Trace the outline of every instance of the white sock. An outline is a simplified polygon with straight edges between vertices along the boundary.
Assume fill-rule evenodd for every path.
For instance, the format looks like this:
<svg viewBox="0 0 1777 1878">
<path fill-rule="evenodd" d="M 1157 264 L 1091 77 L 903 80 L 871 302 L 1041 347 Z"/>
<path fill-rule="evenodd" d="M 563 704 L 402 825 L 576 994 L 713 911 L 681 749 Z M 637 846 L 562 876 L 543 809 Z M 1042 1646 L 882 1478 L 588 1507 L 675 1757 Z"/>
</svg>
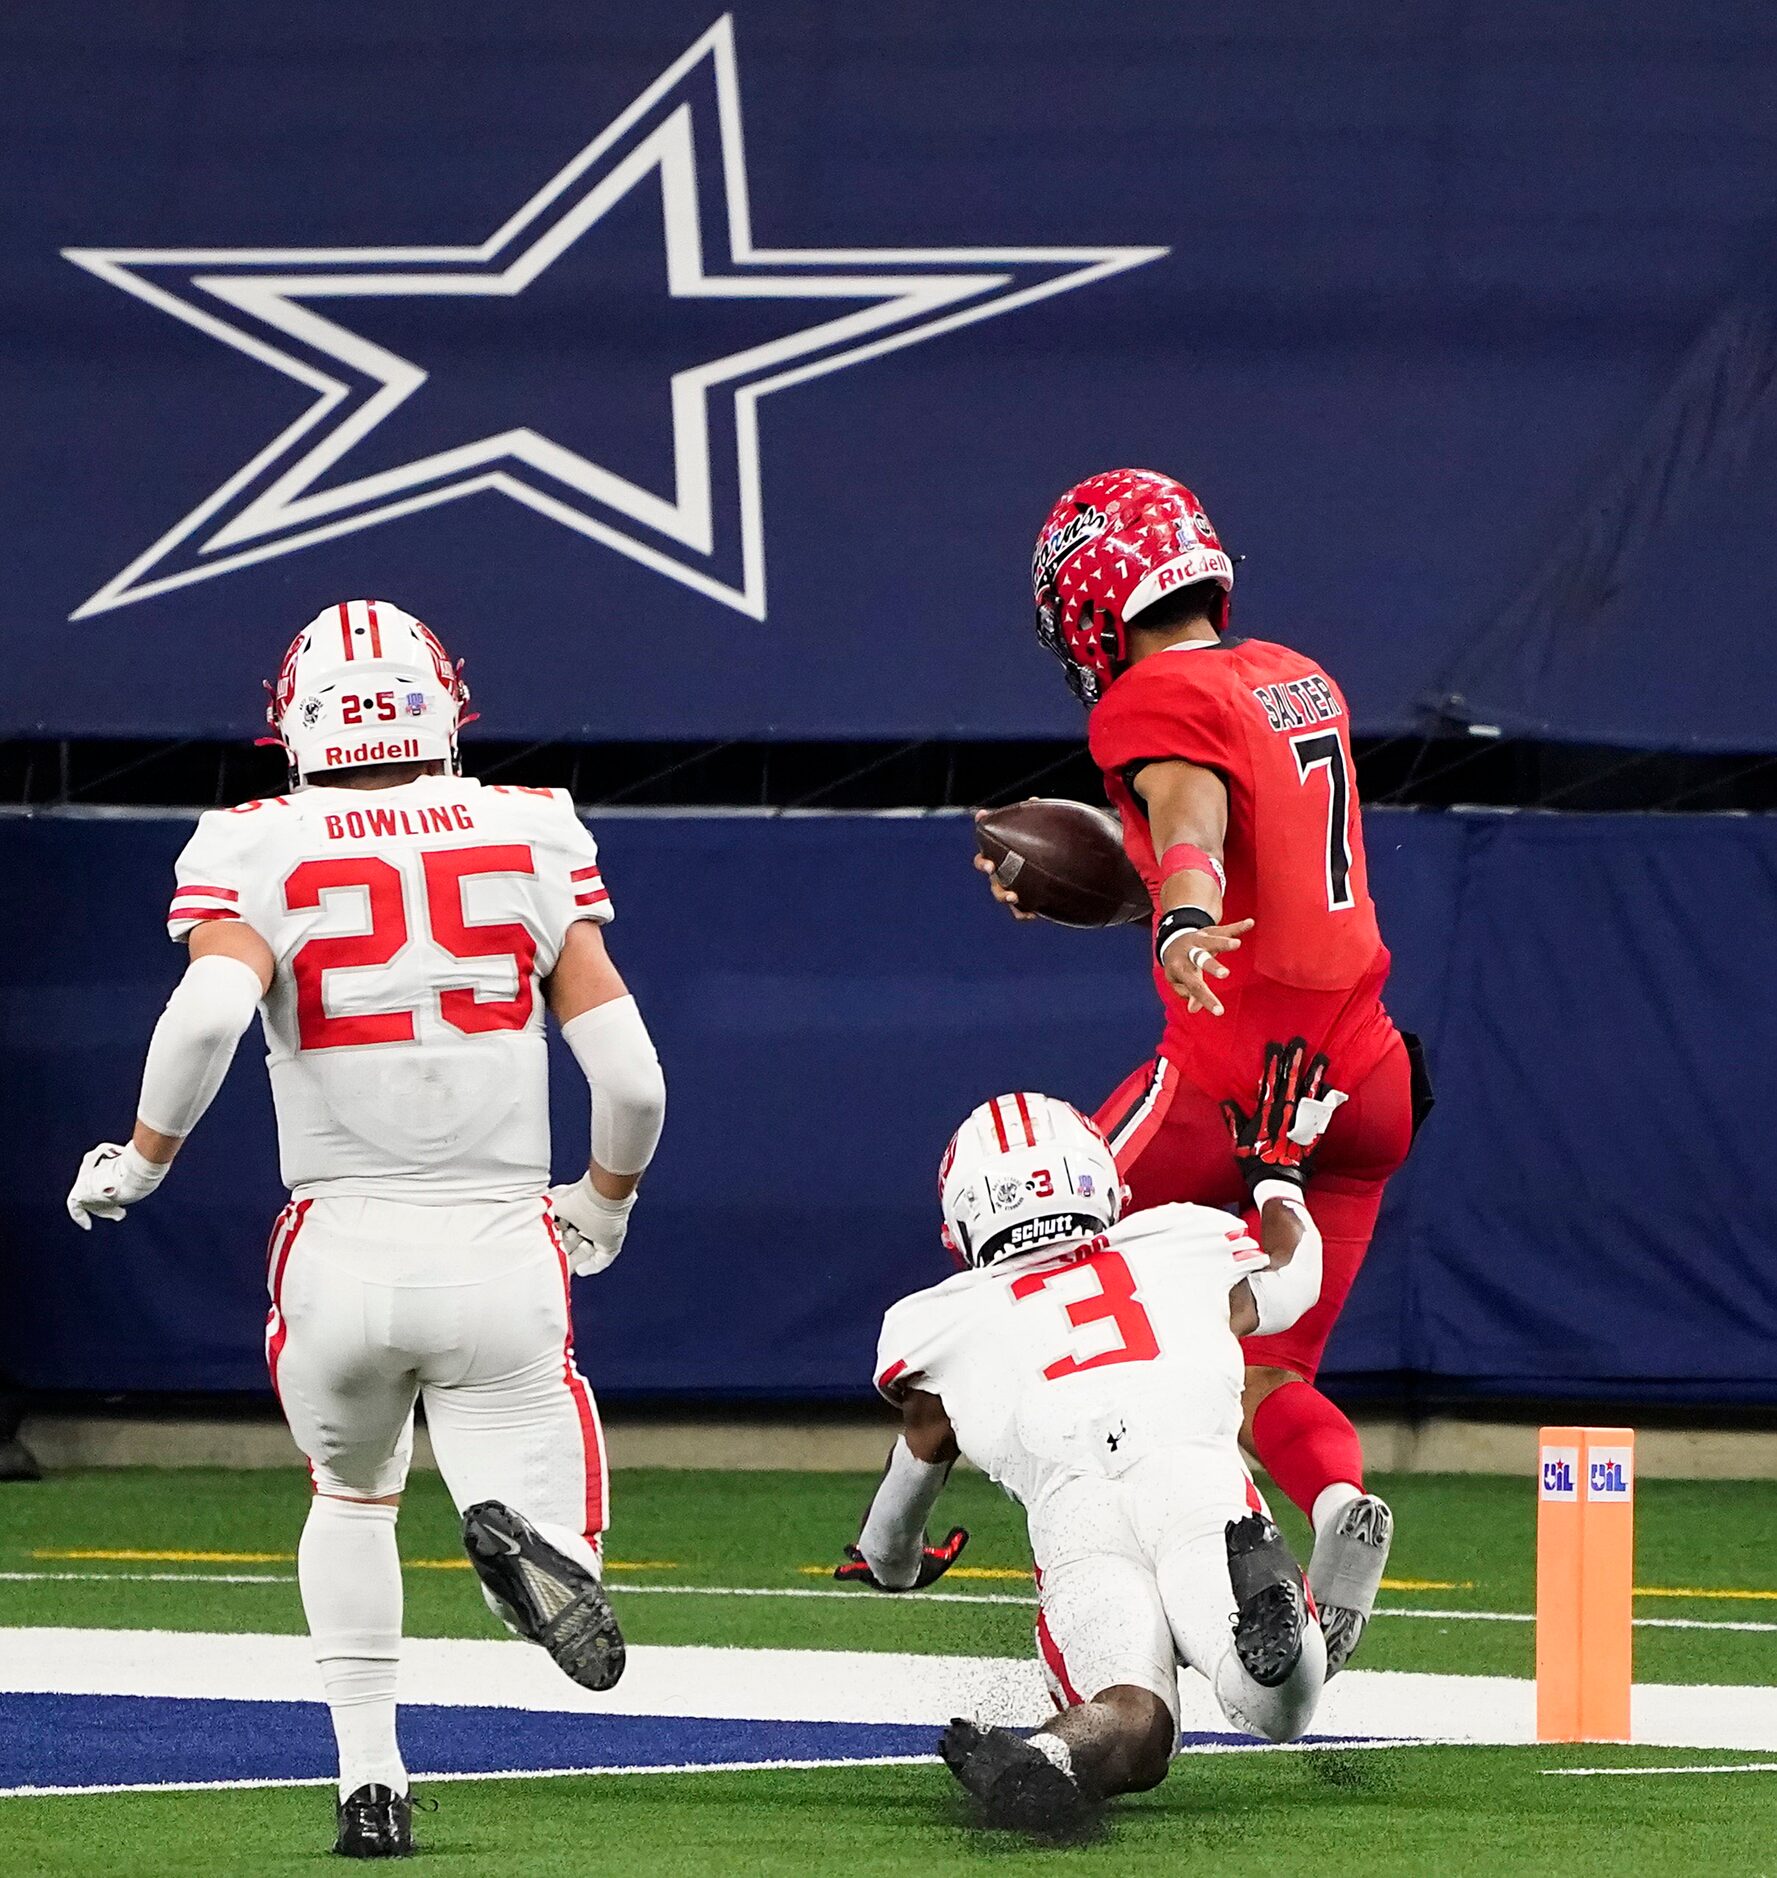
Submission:
<svg viewBox="0 0 1777 1878">
<path fill-rule="evenodd" d="M 603 1562 L 599 1546 L 585 1537 L 583 1533 L 561 1524 L 542 1521 L 533 1521 L 537 1531 L 550 1545 L 570 1559 L 582 1565 L 602 1582 Z"/>
<path fill-rule="evenodd" d="M 1237 1729 L 1280 1743 L 1296 1740 L 1311 1726 L 1326 1676 L 1326 1645 L 1319 1625 L 1309 1622 L 1303 1631 L 1301 1656 L 1284 1683 L 1272 1689 L 1257 1683 L 1243 1666 L 1236 1650 L 1230 1646 L 1217 1664 L 1212 1683 L 1224 1715 Z"/>
<path fill-rule="evenodd" d="M 409 1783 L 396 1738 L 396 1684 L 401 1636 L 403 1593 L 395 1534 L 397 1507 L 316 1495 L 297 1550 L 299 1587 L 336 1737 L 340 1766 L 339 1792 L 342 1799 L 365 1784 L 378 1783 L 405 1794 Z"/>
<path fill-rule="evenodd" d="M 1058 1735 L 1047 1731 L 1038 1731 L 1028 1737 L 1030 1745 L 1034 1747 L 1070 1778 L 1074 1775 L 1071 1750 L 1067 1742 Z"/>
<path fill-rule="evenodd" d="M 1339 1482 L 1327 1486 L 1316 1496 L 1311 1513 L 1311 1523 L 1317 1536 L 1350 1504 L 1364 1495 L 1362 1489 L 1352 1483 Z"/>
</svg>

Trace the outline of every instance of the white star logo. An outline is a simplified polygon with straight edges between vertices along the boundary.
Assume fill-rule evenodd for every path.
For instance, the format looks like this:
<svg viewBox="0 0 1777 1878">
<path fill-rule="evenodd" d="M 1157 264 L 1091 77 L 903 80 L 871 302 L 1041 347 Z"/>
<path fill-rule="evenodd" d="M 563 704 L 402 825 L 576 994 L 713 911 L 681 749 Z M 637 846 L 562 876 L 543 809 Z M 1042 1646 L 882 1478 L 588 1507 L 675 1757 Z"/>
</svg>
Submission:
<svg viewBox="0 0 1777 1878">
<path fill-rule="evenodd" d="M 476 247 L 205 250 L 65 249 L 67 260 L 310 388 L 315 401 L 261 451 L 71 615 L 92 616 L 482 491 L 495 491 L 678 582 L 760 620 L 767 612 L 757 404 L 774 392 L 1113 275 L 1165 255 L 1166 248 L 764 249 L 753 245 L 732 24 L 726 15 L 487 240 Z M 356 477 L 342 465 L 356 447 L 428 380 L 426 371 L 317 310 L 315 303 L 368 296 L 519 296 L 636 187 L 657 173 L 664 213 L 667 281 L 672 298 L 835 300 L 866 303 L 792 333 L 674 374 L 669 385 L 674 491 L 653 491 L 530 428 L 510 429 Z M 696 150 L 719 150 L 719 187 L 701 187 Z"/>
</svg>

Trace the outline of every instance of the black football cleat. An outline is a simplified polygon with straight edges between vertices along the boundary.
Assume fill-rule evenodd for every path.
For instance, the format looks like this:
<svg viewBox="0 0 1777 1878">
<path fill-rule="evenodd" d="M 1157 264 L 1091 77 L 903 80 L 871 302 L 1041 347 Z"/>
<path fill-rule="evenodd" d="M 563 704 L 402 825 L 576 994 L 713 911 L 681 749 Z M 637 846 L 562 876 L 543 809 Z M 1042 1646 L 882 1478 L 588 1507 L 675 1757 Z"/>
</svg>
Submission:
<svg viewBox="0 0 1777 1878">
<path fill-rule="evenodd" d="M 337 1832 L 333 1852 L 344 1857 L 361 1859 L 410 1857 L 413 1853 L 411 1796 L 396 1793 L 384 1784 L 368 1784 L 357 1789 L 337 1804 Z"/>
<path fill-rule="evenodd" d="M 624 1639 L 601 1582 L 594 1574 L 550 1545 L 522 1515 L 492 1499 L 468 1508 L 463 1517 L 463 1541 L 470 1561 L 488 1592 L 501 1603 L 518 1633 L 546 1649 L 563 1673 L 582 1687 L 595 1691 L 610 1690 L 622 1676 L 627 1658 Z"/>
<path fill-rule="evenodd" d="M 1279 1529 L 1266 1515 L 1256 1512 L 1226 1525 L 1226 1541 L 1230 1578 L 1236 1605 L 1233 1625 L 1235 1650 L 1249 1675 L 1263 1687 L 1277 1688 L 1289 1677 L 1301 1655 L 1303 1634 L 1309 1619 L 1309 1603 L 1302 1573 Z"/>
<path fill-rule="evenodd" d="M 984 1821 L 989 1827 L 1017 1831 L 1048 1841 L 1073 1841 L 1088 1837 L 1097 1822 L 1099 1810 L 1074 1779 L 1020 1735 L 1000 1727 L 982 1729 L 966 1719 L 955 1718 L 940 1740 L 940 1754 L 957 1780 L 978 1803 Z"/>
</svg>

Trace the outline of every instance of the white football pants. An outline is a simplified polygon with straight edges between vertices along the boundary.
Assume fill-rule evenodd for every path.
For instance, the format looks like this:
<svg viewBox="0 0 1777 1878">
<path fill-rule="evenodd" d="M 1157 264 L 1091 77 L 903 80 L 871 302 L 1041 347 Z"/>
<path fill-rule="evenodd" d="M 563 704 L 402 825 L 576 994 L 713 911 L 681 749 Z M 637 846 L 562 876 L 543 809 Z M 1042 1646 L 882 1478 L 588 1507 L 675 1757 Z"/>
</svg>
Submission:
<svg viewBox="0 0 1777 1878">
<path fill-rule="evenodd" d="M 446 1205 L 322 1197 L 291 1203 L 275 1226 L 270 1249 L 267 1352 L 274 1390 L 320 1492 L 348 1498 L 381 1498 L 403 1490 L 411 1456 L 415 1401 L 423 1398 L 433 1448 L 447 1488 L 459 1509 L 489 1498 L 501 1500 L 533 1521 L 583 1533 L 595 1544 L 608 1516 L 603 1436 L 592 1394 L 574 1364 L 566 1265 L 541 1196 L 533 1201 Z"/>
<path fill-rule="evenodd" d="M 1166 1449 L 1147 1455 L 1118 1477 L 1064 1474 L 1041 1496 L 1030 1515 L 1030 1534 L 1039 1587 L 1037 1643 L 1046 1683 L 1058 1709 L 1088 1701 L 1108 1688 L 1123 1685 L 1145 1688 L 1166 1703 L 1176 1727 L 1179 1717 L 1178 1668 L 1186 1665 L 1204 1675 L 1233 1727 L 1277 1741 L 1294 1740 L 1310 1727 L 1325 1677 L 1325 1647 L 1318 1625 L 1309 1623 L 1299 1664 L 1280 1688 L 1266 1688 L 1251 1678 L 1232 1646 L 1233 1598 L 1224 1530 L 1264 1504 L 1231 1446 L 1227 1455 L 1201 1448 Z"/>
</svg>

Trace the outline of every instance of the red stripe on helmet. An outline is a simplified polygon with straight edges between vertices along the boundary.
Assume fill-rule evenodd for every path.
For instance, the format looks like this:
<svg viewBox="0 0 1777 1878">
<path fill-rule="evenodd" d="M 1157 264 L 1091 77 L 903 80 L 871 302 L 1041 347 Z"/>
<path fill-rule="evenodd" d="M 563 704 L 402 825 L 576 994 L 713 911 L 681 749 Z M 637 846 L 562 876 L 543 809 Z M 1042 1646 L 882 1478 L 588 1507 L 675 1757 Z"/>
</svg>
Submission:
<svg viewBox="0 0 1777 1878">
<path fill-rule="evenodd" d="M 1010 1144 L 1006 1128 L 1000 1111 L 1000 1099 L 995 1097 L 989 1105 L 1000 1150 L 1004 1152 L 1009 1151 Z"/>
<path fill-rule="evenodd" d="M 1034 1147 L 1035 1142 L 1033 1125 L 1025 1094 L 1019 1091 L 1015 1096 L 1017 1111 L 1025 1132 L 1027 1146 Z"/>
<path fill-rule="evenodd" d="M 349 661 L 355 658 L 349 612 L 349 603 L 341 602 L 338 606 L 342 635 L 344 658 Z"/>
<path fill-rule="evenodd" d="M 376 602 L 372 600 L 365 603 L 370 634 L 372 658 L 382 658 L 382 648 Z"/>
</svg>

